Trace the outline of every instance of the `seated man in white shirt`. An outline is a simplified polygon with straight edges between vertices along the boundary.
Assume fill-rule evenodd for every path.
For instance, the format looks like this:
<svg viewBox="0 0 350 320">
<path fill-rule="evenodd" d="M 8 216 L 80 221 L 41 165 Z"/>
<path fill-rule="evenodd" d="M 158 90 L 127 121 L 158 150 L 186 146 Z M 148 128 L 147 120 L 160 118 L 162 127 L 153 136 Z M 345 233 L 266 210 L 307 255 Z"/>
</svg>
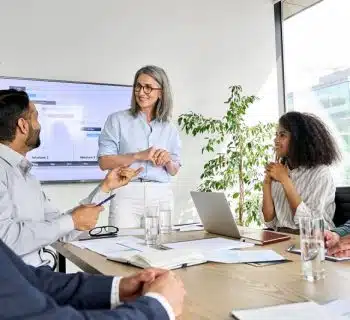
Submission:
<svg viewBox="0 0 350 320">
<path fill-rule="evenodd" d="M 22 91 L 11 90 L 0 90 L 0 238 L 17 254 L 22 257 L 25 262 L 36 266 L 41 264 L 40 251 L 43 247 L 61 239 L 66 241 L 76 238 L 83 231 L 93 228 L 97 222 L 99 213 L 103 210 L 102 206 L 90 205 L 99 202 L 108 196 L 109 192 L 126 184 L 142 170 L 135 170 L 128 168 L 121 168 L 111 171 L 96 189 L 78 206 L 69 211 L 64 213 L 51 206 L 50 202 L 43 192 L 39 182 L 30 172 L 32 165 L 25 157 L 28 152 L 40 146 L 40 124 L 38 120 L 38 112 L 26 93 Z"/>
</svg>

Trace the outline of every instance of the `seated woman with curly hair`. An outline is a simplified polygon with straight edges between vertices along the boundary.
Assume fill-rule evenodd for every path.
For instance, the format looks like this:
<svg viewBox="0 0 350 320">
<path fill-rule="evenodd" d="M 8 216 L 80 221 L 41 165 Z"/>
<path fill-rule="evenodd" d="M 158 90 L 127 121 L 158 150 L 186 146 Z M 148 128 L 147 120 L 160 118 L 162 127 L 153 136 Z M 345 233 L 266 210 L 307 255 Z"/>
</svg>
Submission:
<svg viewBox="0 0 350 320">
<path fill-rule="evenodd" d="M 288 112 L 279 119 L 279 124 L 275 139 L 276 161 L 267 165 L 263 188 L 263 205 L 262 210 L 264 221 L 266 226 L 275 230 L 285 232 L 298 233 L 299 216 L 306 216 L 323 217 L 325 222 L 325 228 L 329 229 L 335 227 L 332 220 L 335 212 L 335 187 L 329 166 L 340 159 L 340 154 L 336 142 L 323 122 L 315 116 L 310 114 L 297 112 Z"/>
</svg>

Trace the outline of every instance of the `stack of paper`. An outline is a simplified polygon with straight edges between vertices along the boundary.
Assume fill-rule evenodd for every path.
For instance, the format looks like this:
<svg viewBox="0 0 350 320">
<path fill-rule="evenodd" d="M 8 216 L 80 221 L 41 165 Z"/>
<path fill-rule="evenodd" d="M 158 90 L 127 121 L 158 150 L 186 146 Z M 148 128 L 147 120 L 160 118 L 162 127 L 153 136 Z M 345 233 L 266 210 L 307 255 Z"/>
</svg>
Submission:
<svg viewBox="0 0 350 320">
<path fill-rule="evenodd" d="M 326 308 L 328 313 L 329 312 L 330 312 L 337 317 L 341 316 L 341 319 L 350 319 L 350 300 L 345 300 L 339 299 L 341 300 L 335 300 L 328 303 L 324 305 L 324 308 Z M 332 320 L 334 319 L 333 317 Z"/>
<path fill-rule="evenodd" d="M 197 240 L 163 244 L 164 247 L 174 249 L 189 249 L 204 252 L 210 252 L 215 250 L 232 249 L 239 249 L 246 248 L 254 246 L 254 244 L 238 241 L 240 240 L 234 240 L 218 237 L 212 238 Z"/>
<path fill-rule="evenodd" d="M 246 251 L 238 250 L 230 250 L 245 248 L 254 246 L 253 244 L 219 237 L 206 239 L 165 244 L 162 246 L 172 250 L 159 250 L 149 247 L 144 244 L 144 240 L 131 236 L 122 236 L 124 237 L 109 238 L 81 241 L 75 241 L 71 243 L 83 249 L 85 248 L 105 256 L 112 260 L 129 263 L 143 268 L 148 266 L 170 268 L 177 268 L 182 265 L 191 265 L 201 263 L 208 261 L 223 263 L 241 263 L 256 262 L 279 261 L 286 259 L 272 250 L 250 250 Z"/>
<path fill-rule="evenodd" d="M 332 310 L 327 308 L 327 305 L 323 306 L 318 304 L 314 302 L 305 302 L 303 303 L 298 303 L 282 305 L 275 306 L 256 309 L 244 310 L 233 310 L 232 314 L 235 319 L 242 320 L 278 320 L 282 319 L 287 320 L 308 320 L 312 319 L 323 320 L 341 320 L 350 319 L 338 312 L 334 313 Z"/>
<path fill-rule="evenodd" d="M 205 253 L 205 258 L 209 261 L 223 263 L 242 263 L 263 262 L 280 261 L 287 260 L 283 257 L 272 250 L 244 250 L 246 251 L 238 250 L 218 250 L 214 251 Z"/>
</svg>

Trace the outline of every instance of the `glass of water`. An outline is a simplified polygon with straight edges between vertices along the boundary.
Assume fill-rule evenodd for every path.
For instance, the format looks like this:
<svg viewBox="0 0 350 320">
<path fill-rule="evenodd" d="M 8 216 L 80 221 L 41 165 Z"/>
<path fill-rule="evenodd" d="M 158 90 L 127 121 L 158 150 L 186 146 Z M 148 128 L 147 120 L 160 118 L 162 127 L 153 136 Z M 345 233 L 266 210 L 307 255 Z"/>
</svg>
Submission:
<svg viewBox="0 0 350 320">
<path fill-rule="evenodd" d="M 160 227 L 160 231 L 162 234 L 166 233 L 170 233 L 172 230 L 172 222 L 171 218 L 172 212 L 171 205 L 169 201 L 159 201 L 159 207 Z"/>
<path fill-rule="evenodd" d="M 300 237 L 301 259 L 303 276 L 305 280 L 312 281 L 323 279 L 325 276 L 325 258 L 324 235 L 324 222 L 323 218 L 302 217 L 299 219 L 300 233 Z"/>
<path fill-rule="evenodd" d="M 149 246 L 155 246 L 159 244 L 160 236 L 160 226 L 159 211 L 159 207 L 157 206 L 150 206 L 145 208 L 144 219 L 145 240 L 145 244 Z"/>
</svg>

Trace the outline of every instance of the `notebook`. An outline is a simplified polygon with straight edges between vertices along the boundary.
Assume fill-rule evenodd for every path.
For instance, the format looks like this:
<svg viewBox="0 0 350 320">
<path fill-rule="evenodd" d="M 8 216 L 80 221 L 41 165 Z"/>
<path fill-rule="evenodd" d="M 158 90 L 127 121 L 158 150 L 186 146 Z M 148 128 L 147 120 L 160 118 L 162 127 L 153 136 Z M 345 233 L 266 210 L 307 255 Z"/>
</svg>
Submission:
<svg viewBox="0 0 350 320">
<path fill-rule="evenodd" d="M 133 250 L 119 252 L 115 255 L 107 256 L 107 259 L 119 262 L 133 265 L 137 267 L 144 268 L 151 268 L 149 267 L 168 269 L 170 270 L 199 264 L 207 262 L 202 253 L 190 250 L 178 249 L 174 249 L 170 250 L 158 250 L 139 252 L 141 251 Z"/>
<path fill-rule="evenodd" d="M 289 240 L 291 238 L 290 236 L 285 234 L 272 231 L 264 230 L 244 230 L 244 232 L 241 232 L 241 241 L 245 241 L 260 245 L 265 245 L 272 244 L 277 242 Z"/>
</svg>

